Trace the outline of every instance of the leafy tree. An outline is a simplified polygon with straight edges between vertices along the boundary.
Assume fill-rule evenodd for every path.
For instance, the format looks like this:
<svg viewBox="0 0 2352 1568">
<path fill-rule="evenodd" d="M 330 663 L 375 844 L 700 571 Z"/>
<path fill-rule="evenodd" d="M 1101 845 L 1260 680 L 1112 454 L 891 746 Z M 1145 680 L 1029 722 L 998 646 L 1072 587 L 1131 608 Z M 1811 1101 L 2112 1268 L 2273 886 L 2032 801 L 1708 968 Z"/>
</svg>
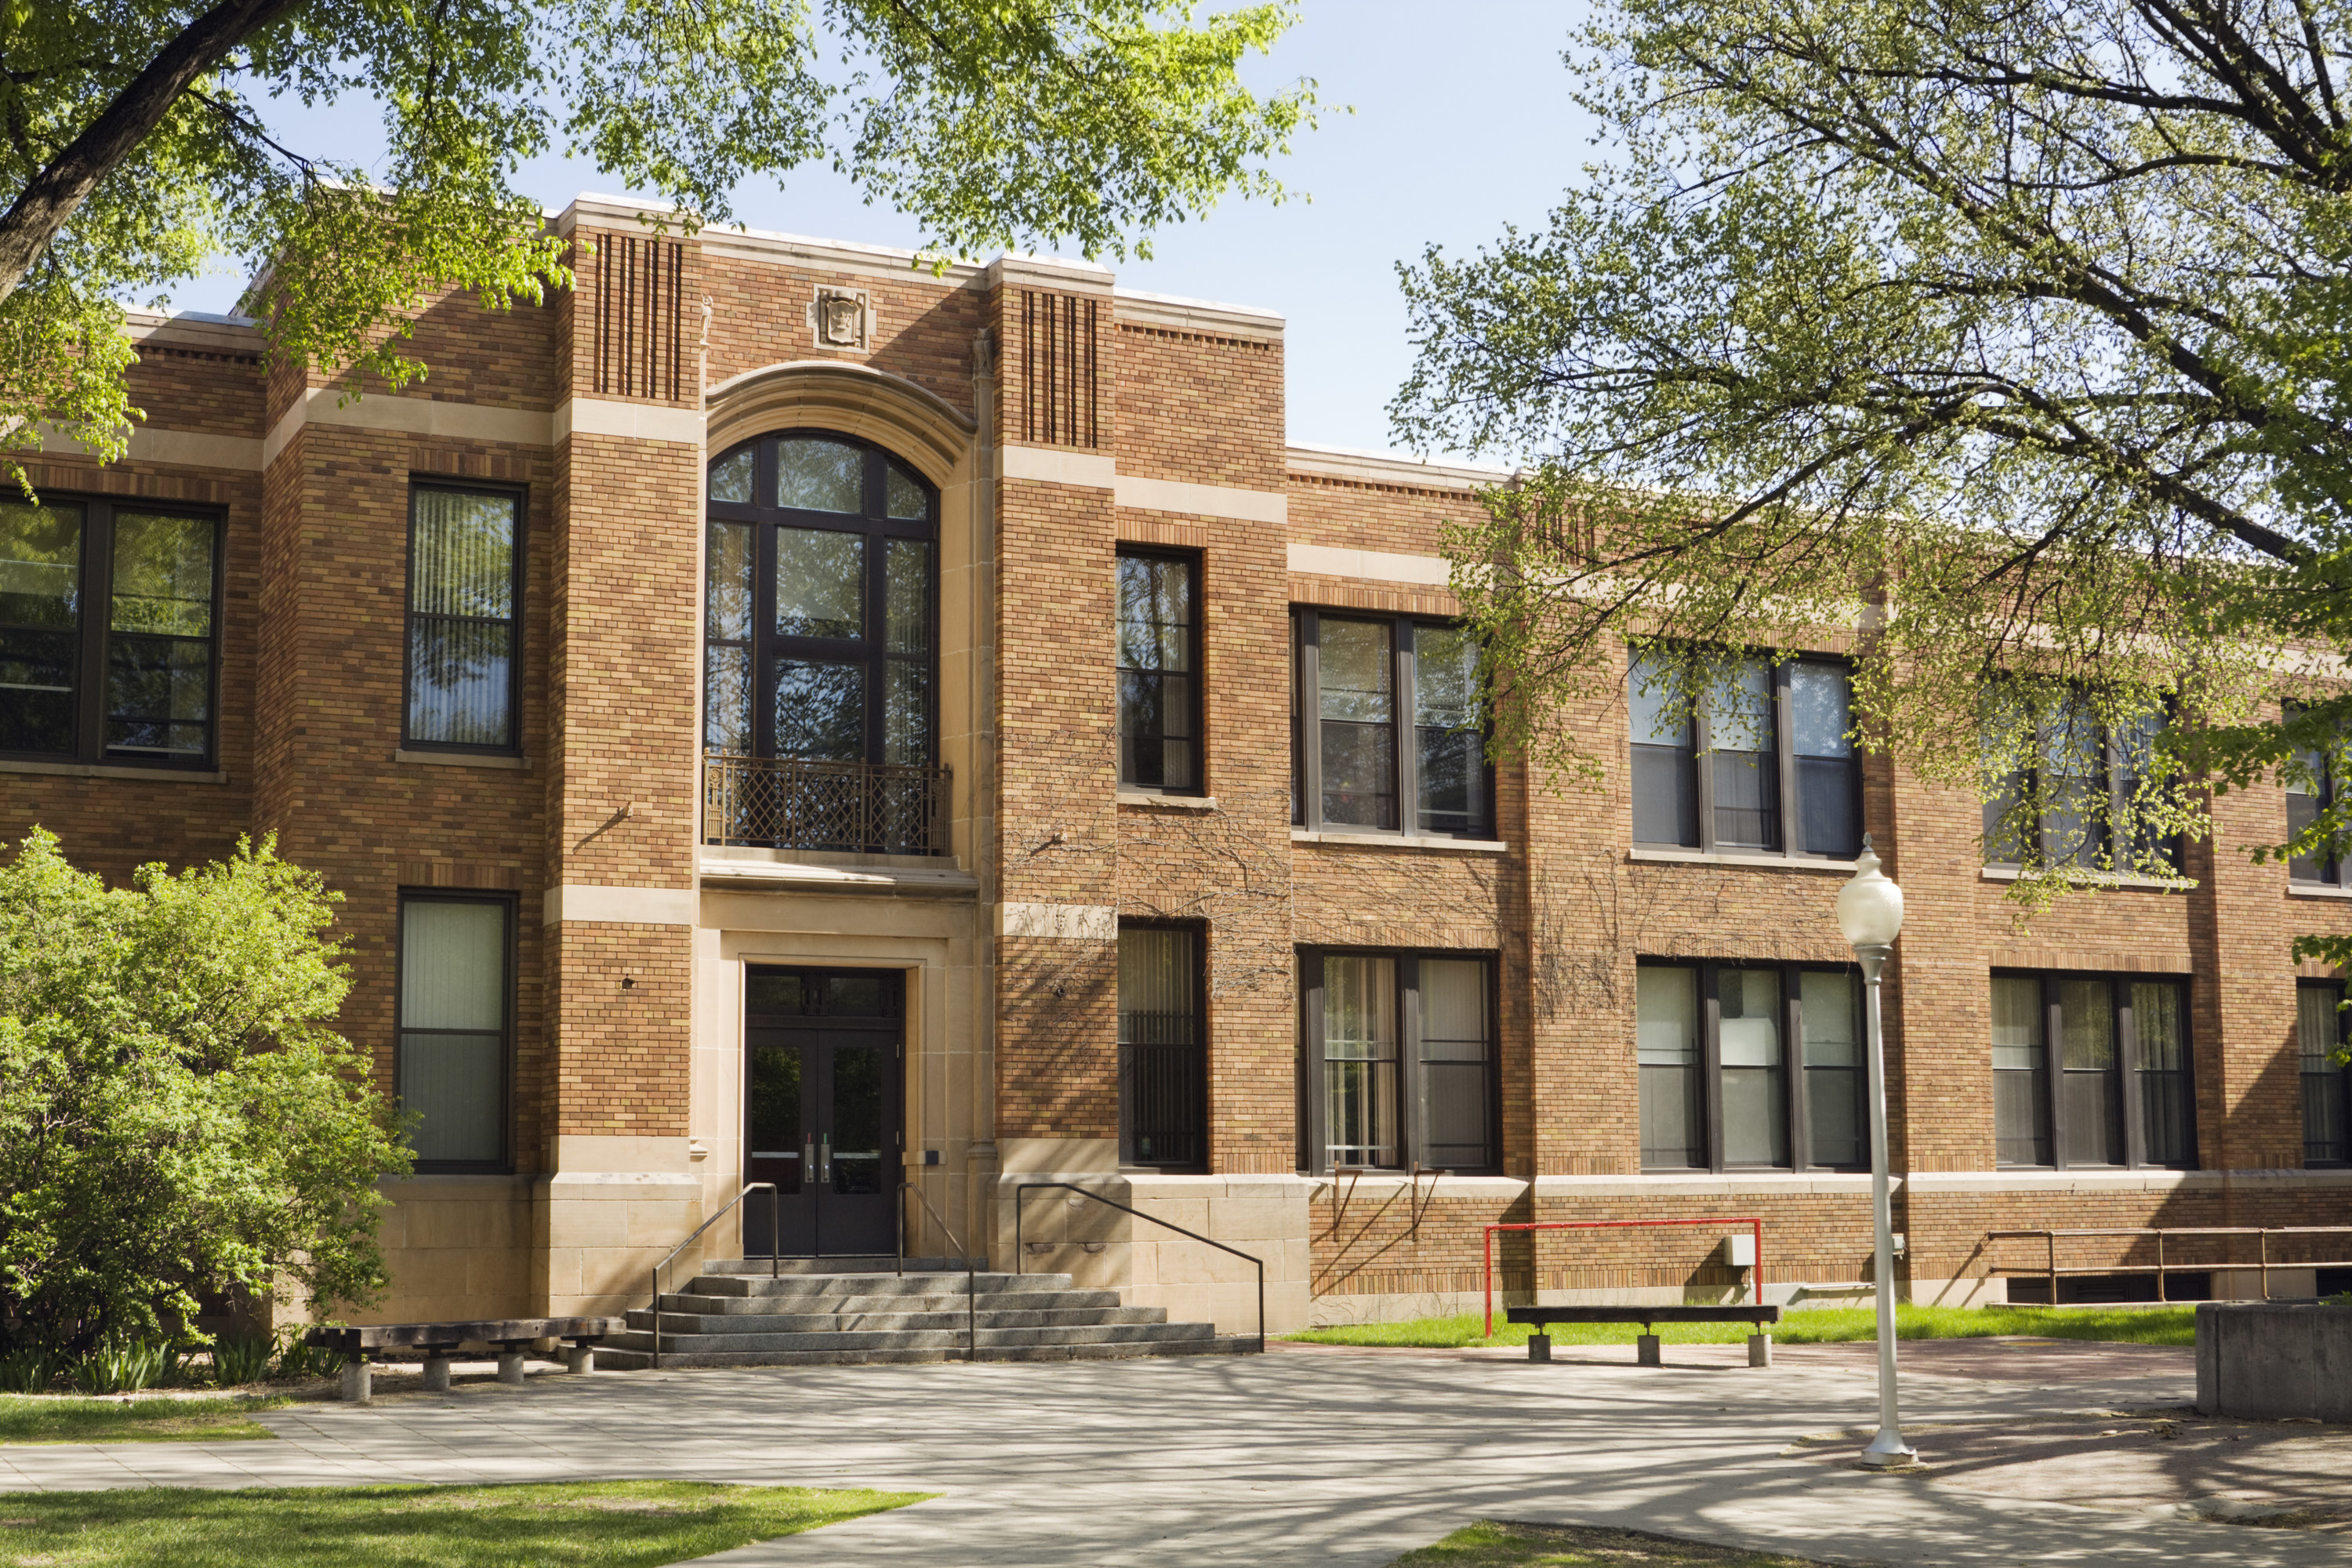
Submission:
<svg viewBox="0 0 2352 1568">
<path fill-rule="evenodd" d="M 116 301 L 158 290 L 225 256 L 268 268 L 261 294 L 275 357 L 404 384 L 425 368 L 401 351 L 409 312 L 430 288 L 461 286 L 497 308 L 570 282 L 561 245 L 511 180 L 520 163 L 559 144 L 685 210 L 688 226 L 731 220 L 730 193 L 741 181 L 824 160 L 918 218 L 946 254 L 1029 241 L 1147 255 L 1153 229 L 1200 212 L 1225 191 L 1280 198 L 1265 164 L 1313 115 L 1312 82 L 1260 97 L 1238 79 L 1244 55 L 1268 47 L 1294 18 L 1287 0 L 1253 5 L 1196 23 L 1179 0 L 8 0 L 0 5 L 0 456 L 37 445 L 45 417 L 112 458 L 125 449 L 129 350 Z M 310 105 L 371 96 L 384 106 L 388 156 L 376 174 L 306 156 L 270 130 L 268 100 L 287 96 Z"/>
<path fill-rule="evenodd" d="M 1507 732 L 1568 771 L 1594 765 L 1553 712 L 1610 694 L 1621 639 L 1658 644 L 1676 702 L 1706 684 L 1724 646 L 1786 647 L 1800 627 L 1853 629 L 1862 727 L 1925 776 L 2008 801 L 1998 833 L 2020 838 L 2060 784 L 2070 721 L 2139 740 L 2170 721 L 2129 823 L 2106 822 L 2096 854 L 2031 851 L 2025 897 L 2044 900 L 2088 858 L 2107 871 L 2143 869 L 2133 846 L 2204 822 L 2195 770 L 2228 787 L 2277 770 L 2304 778 L 2352 718 L 2352 700 L 2305 688 L 2323 659 L 2352 645 L 2352 121 L 2347 118 L 2347 9 L 2336 0 L 1968 0 L 1925 7 L 1864 0 L 1613 0 L 1568 54 L 1607 152 L 1538 230 L 1404 268 L 1419 359 L 1391 413 L 1409 440 L 1507 453 L 1531 467 L 1450 542 L 1457 587 L 1494 651 Z M 2295 849 L 2352 845 L 2352 816 L 2339 807 L 2295 837 Z M 2283 724 L 2263 704 L 2285 694 L 2316 700 Z"/>
<path fill-rule="evenodd" d="M 259 1294 L 290 1287 L 320 1303 L 368 1301 L 386 1281 L 376 1237 L 378 1178 L 406 1173 L 410 1158 L 368 1077 L 366 1059 L 327 1028 L 348 989 L 339 943 L 324 936 L 338 899 L 313 876 L 276 858 L 271 841 L 241 842 L 233 858 L 173 875 L 158 864 L 141 868 L 132 888 L 113 889 L 66 862 L 56 837 L 37 828 L 0 869 L 0 1348 L 80 1355 L 110 1335 L 152 1337 L 192 1318 L 201 1294 L 236 1286 Z"/>
</svg>

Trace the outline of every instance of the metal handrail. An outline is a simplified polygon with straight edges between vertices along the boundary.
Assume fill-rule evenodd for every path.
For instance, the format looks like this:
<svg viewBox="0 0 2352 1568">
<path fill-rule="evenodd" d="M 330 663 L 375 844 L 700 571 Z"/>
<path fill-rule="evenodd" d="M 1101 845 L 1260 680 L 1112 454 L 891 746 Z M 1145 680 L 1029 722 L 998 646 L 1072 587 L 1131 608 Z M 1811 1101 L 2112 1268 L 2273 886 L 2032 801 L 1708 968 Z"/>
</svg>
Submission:
<svg viewBox="0 0 2352 1568">
<path fill-rule="evenodd" d="M 722 1208 L 709 1216 L 664 1258 L 653 1266 L 651 1313 L 652 1331 L 651 1370 L 659 1370 L 661 1272 L 751 1192 L 766 1189 L 774 1199 L 779 1196 L 774 1184 L 762 1182 L 745 1184 Z M 772 1244 L 771 1250 L 772 1278 L 778 1278 L 781 1228 L 781 1200 L 772 1204 Z"/>
<path fill-rule="evenodd" d="M 947 1224 L 917 1184 L 902 1180 L 900 1186 L 901 1200 L 898 1205 L 898 1274 L 904 1277 L 906 1254 L 904 1194 L 911 1190 L 956 1250 L 956 1254 L 967 1266 L 967 1362 L 976 1362 L 976 1272 L 969 1249 Z"/>
<path fill-rule="evenodd" d="M 1023 1236 L 1023 1199 L 1030 1190 L 1062 1189 L 1152 1223 L 1252 1263 L 1257 1271 L 1257 1318 L 1256 1353 L 1264 1353 L 1265 1345 L 1264 1298 L 1264 1261 L 1241 1250 L 1066 1182 L 1022 1183 L 1016 1189 L 1015 1218 L 1016 1224 L 1015 1247 L 1016 1273 L 1025 1273 Z"/>
<path fill-rule="evenodd" d="M 2262 1300 L 2270 1300 L 2269 1277 L 2273 1268 L 2326 1268 L 2352 1267 L 2352 1260 L 2301 1259 L 2273 1262 L 2268 1250 L 2272 1236 L 2317 1235 L 2352 1235 L 2352 1226 L 2300 1226 L 2264 1227 L 2241 1226 L 2180 1227 L 2053 1228 L 1988 1231 L 1984 1240 L 2040 1239 L 2045 1244 L 2045 1262 L 2041 1268 L 1988 1264 L 1990 1274 L 2039 1276 L 2047 1279 L 2052 1306 L 2057 1305 L 2057 1282 L 2062 1276 L 2155 1274 L 2159 1302 L 2169 1301 L 2166 1281 L 2168 1273 L 2207 1273 L 2252 1268 L 2257 1271 Z M 2155 1237 L 2157 1259 L 2154 1264 L 2118 1264 L 2105 1267 L 2060 1268 L 2057 1262 L 2059 1238 L 2107 1237 Z M 2258 1240 L 2258 1259 L 2252 1264 L 2230 1261 L 2168 1264 L 2164 1258 L 2167 1237 L 2239 1237 L 2252 1236 Z"/>
</svg>

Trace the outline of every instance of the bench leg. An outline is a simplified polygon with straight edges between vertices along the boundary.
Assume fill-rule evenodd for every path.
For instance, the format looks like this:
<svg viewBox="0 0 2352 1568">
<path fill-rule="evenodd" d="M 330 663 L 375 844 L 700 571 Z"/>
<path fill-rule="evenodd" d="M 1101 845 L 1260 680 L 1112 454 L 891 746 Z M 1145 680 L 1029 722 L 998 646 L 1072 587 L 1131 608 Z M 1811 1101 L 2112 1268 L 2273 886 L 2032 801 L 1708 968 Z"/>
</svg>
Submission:
<svg viewBox="0 0 2352 1568">
<path fill-rule="evenodd" d="M 344 1402 L 365 1405 L 372 1403 L 372 1365 L 364 1358 L 353 1358 L 346 1363 L 341 1372 L 341 1397 Z"/>
<path fill-rule="evenodd" d="M 1654 1333 L 1645 1332 L 1639 1336 L 1637 1342 L 1637 1364 L 1646 1366 L 1662 1366 L 1659 1337 Z"/>
<path fill-rule="evenodd" d="M 1528 1359 L 1532 1363 L 1548 1363 L 1551 1361 L 1552 1342 L 1547 1333 L 1531 1333 L 1528 1341 Z"/>
<path fill-rule="evenodd" d="M 1772 1342 L 1769 1333 L 1758 1333 L 1748 1336 L 1748 1363 L 1751 1367 L 1769 1367 L 1772 1363 Z"/>
<path fill-rule="evenodd" d="M 521 1385 L 525 1380 L 525 1352 L 502 1346 L 498 1349 L 497 1364 L 497 1380 L 502 1384 Z"/>
<path fill-rule="evenodd" d="M 573 1373 L 590 1373 L 594 1370 L 594 1346 L 587 1343 L 573 1343 L 566 1352 L 567 1371 Z"/>
<path fill-rule="evenodd" d="M 429 1394 L 448 1394 L 451 1389 L 451 1375 L 452 1357 L 446 1354 L 427 1352 L 422 1363 L 422 1384 L 424 1391 Z"/>
</svg>

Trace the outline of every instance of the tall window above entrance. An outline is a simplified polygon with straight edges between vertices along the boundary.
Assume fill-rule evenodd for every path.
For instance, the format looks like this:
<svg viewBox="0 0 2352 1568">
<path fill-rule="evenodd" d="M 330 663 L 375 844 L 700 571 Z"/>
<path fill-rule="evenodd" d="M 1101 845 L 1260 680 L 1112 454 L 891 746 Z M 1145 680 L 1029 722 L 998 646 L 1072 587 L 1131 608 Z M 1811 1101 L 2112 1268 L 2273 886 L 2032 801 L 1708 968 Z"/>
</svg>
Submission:
<svg viewBox="0 0 2352 1568">
<path fill-rule="evenodd" d="M 832 434 L 796 432 L 761 437 L 730 450 L 710 466 L 707 544 L 705 746 L 712 763 L 707 772 L 706 837 L 719 842 L 908 853 L 944 853 L 942 777 L 936 772 L 936 495 L 909 467 L 877 447 Z"/>
</svg>

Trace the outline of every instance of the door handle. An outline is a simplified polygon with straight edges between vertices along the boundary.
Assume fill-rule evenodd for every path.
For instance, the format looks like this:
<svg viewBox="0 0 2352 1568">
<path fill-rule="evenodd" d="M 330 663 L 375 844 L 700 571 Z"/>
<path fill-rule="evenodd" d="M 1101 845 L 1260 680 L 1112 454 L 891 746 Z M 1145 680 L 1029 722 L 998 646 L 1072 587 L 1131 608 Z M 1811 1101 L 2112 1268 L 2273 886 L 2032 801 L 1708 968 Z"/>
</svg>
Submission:
<svg viewBox="0 0 2352 1568">
<path fill-rule="evenodd" d="M 815 1168 L 815 1146 L 813 1141 L 804 1140 L 800 1175 L 803 1181 L 814 1180 Z"/>
<path fill-rule="evenodd" d="M 819 1178 L 820 1183 L 829 1184 L 831 1179 L 831 1163 L 830 1136 L 829 1131 L 822 1136 L 820 1146 Z"/>
</svg>

